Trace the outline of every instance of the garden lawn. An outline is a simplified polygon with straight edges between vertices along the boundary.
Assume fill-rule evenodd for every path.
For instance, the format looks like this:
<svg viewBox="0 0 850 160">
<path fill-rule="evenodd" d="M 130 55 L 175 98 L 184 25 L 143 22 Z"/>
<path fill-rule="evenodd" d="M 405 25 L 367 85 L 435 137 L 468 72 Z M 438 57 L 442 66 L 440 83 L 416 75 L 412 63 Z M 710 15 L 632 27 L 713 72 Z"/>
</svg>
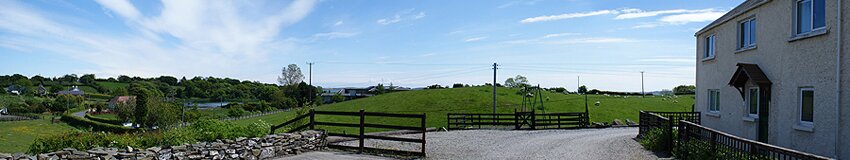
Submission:
<svg viewBox="0 0 850 160">
<path fill-rule="evenodd" d="M 316 110 L 327 111 L 343 111 L 356 112 L 362 109 L 368 112 L 379 112 L 417 114 L 425 113 L 427 117 L 426 126 L 431 127 L 445 127 L 447 123 L 446 113 L 492 113 L 492 87 L 469 87 L 467 88 L 439 89 L 397 92 L 316 107 Z M 694 100 L 694 95 L 676 96 L 648 96 L 644 98 L 637 96 L 622 96 L 588 95 L 590 118 L 592 122 L 611 122 L 615 119 L 639 121 L 638 117 L 641 110 L 654 111 L 670 111 L 681 112 L 690 111 Z M 568 112 L 585 112 L 584 95 L 543 92 L 545 113 Z M 499 88 L 497 94 L 497 113 L 513 113 L 515 109 L 522 109 L 522 96 L 518 94 L 516 89 Z M 261 119 L 274 125 L 287 121 L 296 115 L 292 111 L 259 117 L 241 120 L 237 123 L 250 123 Z M 415 126 L 421 123 L 413 119 L 395 118 L 367 117 L 366 123 L 402 125 L 409 126 Z M 349 123 L 355 124 L 359 121 L 357 116 L 323 116 L 316 116 L 317 121 L 326 122 Z M 337 130 L 349 132 L 356 131 L 351 129 L 325 128 L 331 131 Z M 367 129 L 367 132 L 382 131 L 375 129 Z M 600 102 L 599 106 L 594 105 L 596 101 Z M 544 112 L 538 108 L 537 113 Z"/>
<path fill-rule="evenodd" d="M 100 85 L 110 90 L 114 90 L 118 88 L 126 88 L 130 85 L 128 83 L 110 82 L 105 82 L 99 81 L 95 83 L 99 85 Z"/>
<path fill-rule="evenodd" d="M 39 120 L 16 121 L 6 122 L 0 122 L 0 152 L 9 153 L 26 152 L 30 144 L 32 144 L 37 137 L 42 136 L 56 135 L 75 130 L 76 129 L 64 123 L 51 124 L 50 119 L 41 119 Z"/>
</svg>

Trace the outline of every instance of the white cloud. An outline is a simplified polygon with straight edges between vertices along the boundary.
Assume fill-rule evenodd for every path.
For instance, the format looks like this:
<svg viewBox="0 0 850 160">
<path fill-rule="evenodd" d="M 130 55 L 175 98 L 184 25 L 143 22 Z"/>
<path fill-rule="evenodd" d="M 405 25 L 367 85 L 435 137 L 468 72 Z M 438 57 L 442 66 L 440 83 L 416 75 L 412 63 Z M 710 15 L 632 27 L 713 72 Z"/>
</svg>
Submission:
<svg viewBox="0 0 850 160">
<path fill-rule="evenodd" d="M 345 38 L 352 37 L 360 34 L 358 33 L 360 32 L 328 32 L 326 33 L 318 33 L 313 35 L 314 38 L 321 38 L 330 39 Z"/>
<path fill-rule="evenodd" d="M 386 25 L 400 22 L 406 20 L 415 20 L 420 19 L 426 17 L 426 13 L 424 12 L 419 12 L 415 14 L 413 14 L 414 9 L 406 9 L 408 10 L 401 11 L 392 16 L 392 17 L 380 19 L 379 19 L 375 22 L 382 25 Z"/>
<path fill-rule="evenodd" d="M 717 19 L 725 14 L 725 12 L 716 11 L 712 11 L 710 12 L 690 13 L 666 16 L 660 19 L 661 23 L 662 22 L 679 25 L 680 24 L 685 24 L 695 22 L 704 22 L 713 21 Z"/>
<path fill-rule="evenodd" d="M 612 14 L 618 14 L 619 12 L 615 10 L 598 10 L 600 11 L 585 12 L 575 13 L 571 13 L 556 15 L 542 16 L 527 18 L 520 21 L 522 23 L 528 23 L 541 22 L 559 20 L 560 20 L 585 17 L 601 15 Z"/>
<path fill-rule="evenodd" d="M 335 24 L 334 22 L 334 26 L 339 26 L 344 24 L 344 23 L 341 19 L 339 22 L 338 20 Z"/>
<path fill-rule="evenodd" d="M 135 19 L 140 18 L 141 14 L 128 0 L 96 0 L 96 2 L 100 4 L 105 8 L 117 13 L 123 17 L 129 19 Z"/>
<path fill-rule="evenodd" d="M 548 42 L 546 43 L 555 44 L 583 44 L 602 43 L 621 43 L 632 42 L 636 42 L 635 40 L 623 38 L 618 38 L 598 37 L 593 37 L 589 38 L 583 38 L 571 39 L 556 41 Z"/>
<path fill-rule="evenodd" d="M 473 42 L 483 40 L 489 37 L 474 37 L 472 38 L 468 38 L 463 41 L 468 42 Z"/>
<path fill-rule="evenodd" d="M 551 38 L 567 36 L 582 35 L 579 33 L 558 33 L 556 34 L 549 34 L 545 35 L 542 37 L 540 38 Z"/>
<path fill-rule="evenodd" d="M 712 12 L 716 11 L 715 9 L 711 9 L 691 10 L 681 9 L 667 10 L 649 11 L 645 11 L 638 9 L 622 9 L 624 10 L 620 10 L 624 13 L 619 15 L 614 19 L 632 19 L 637 18 L 652 17 L 667 14 L 671 14 L 692 13 L 699 13 Z"/>
<path fill-rule="evenodd" d="M 0 13 L 0 30 L 11 31 L 9 37 L 0 37 L 0 43 L 8 41 L 15 46 L 37 50 L 44 50 L 57 54 L 66 56 L 78 61 L 94 65 L 92 72 L 104 76 L 115 76 L 122 74 L 141 76 L 177 75 L 192 76 L 196 75 L 209 76 L 235 76 L 245 78 L 258 78 L 257 74 L 243 72 L 259 65 L 270 65 L 265 63 L 272 54 L 284 54 L 294 48 L 294 42 L 286 39 L 276 39 L 276 35 L 286 26 L 299 21 L 311 11 L 316 2 L 309 0 L 300 0 L 285 4 L 269 16 L 246 15 L 239 10 L 247 10 L 242 3 L 229 1 L 182 1 L 164 1 L 161 12 L 155 16 L 145 17 L 131 4 L 124 1 L 103 1 L 101 5 L 123 18 L 131 29 L 128 34 L 112 34 L 78 27 L 73 23 L 60 23 L 65 17 L 46 14 L 13 1 L 1 1 L 0 6 L 7 6 Z M 12 36 L 20 41 L 11 41 Z M 270 82 L 275 78 L 267 77 Z"/>
<path fill-rule="evenodd" d="M 694 57 L 655 57 L 651 58 L 640 59 L 637 61 L 646 62 L 655 62 L 674 63 L 688 63 L 696 61 Z"/>
</svg>

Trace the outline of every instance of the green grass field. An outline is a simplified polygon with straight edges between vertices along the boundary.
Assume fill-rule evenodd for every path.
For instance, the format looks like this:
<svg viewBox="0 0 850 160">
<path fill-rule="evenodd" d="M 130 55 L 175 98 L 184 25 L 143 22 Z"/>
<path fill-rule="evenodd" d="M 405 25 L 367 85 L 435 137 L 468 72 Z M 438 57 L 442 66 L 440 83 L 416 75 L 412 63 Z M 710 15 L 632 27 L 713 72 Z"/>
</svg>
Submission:
<svg viewBox="0 0 850 160">
<path fill-rule="evenodd" d="M 118 88 L 125 88 L 129 86 L 129 84 L 128 83 L 110 82 L 103 82 L 99 81 L 95 83 L 99 85 L 100 85 L 110 90 L 114 90 Z"/>
<path fill-rule="evenodd" d="M 344 102 L 319 106 L 315 110 L 330 111 L 350 111 L 355 112 L 363 109 L 369 112 L 407 113 L 412 114 L 426 113 L 428 127 L 443 127 L 447 125 L 446 113 L 492 113 L 492 95 L 491 88 L 485 87 L 469 87 L 471 88 L 444 89 L 398 92 Z M 643 98 L 636 96 L 625 97 L 619 96 L 591 95 L 588 98 L 591 122 L 610 122 L 616 119 L 624 120 L 629 119 L 637 122 L 639 110 L 658 111 L 690 111 L 694 100 L 692 95 L 672 97 L 650 96 Z M 544 105 L 547 113 L 564 112 L 584 112 L 584 96 L 544 92 Z M 497 95 L 497 113 L 513 113 L 515 109 L 522 109 L 522 96 L 517 94 L 515 89 L 499 88 Z M 261 119 L 274 125 L 284 122 L 295 116 L 294 112 L 286 112 L 277 114 L 235 121 L 241 124 L 251 123 Z M 406 125 L 417 125 L 420 123 L 410 119 L 388 118 L 366 118 L 367 123 Z M 358 117 L 328 116 L 318 116 L 317 121 L 329 122 L 356 123 Z M 600 101 L 600 106 L 593 105 L 596 101 Z M 538 114 L 543 111 L 537 110 Z"/>
<path fill-rule="evenodd" d="M 52 124 L 49 119 L 42 119 L 40 120 L 17 121 L 7 122 L 0 122 L 0 152 L 9 153 L 26 152 L 30 144 L 39 136 L 46 136 L 60 134 L 74 130 L 76 129 L 64 123 L 60 123 Z"/>
</svg>

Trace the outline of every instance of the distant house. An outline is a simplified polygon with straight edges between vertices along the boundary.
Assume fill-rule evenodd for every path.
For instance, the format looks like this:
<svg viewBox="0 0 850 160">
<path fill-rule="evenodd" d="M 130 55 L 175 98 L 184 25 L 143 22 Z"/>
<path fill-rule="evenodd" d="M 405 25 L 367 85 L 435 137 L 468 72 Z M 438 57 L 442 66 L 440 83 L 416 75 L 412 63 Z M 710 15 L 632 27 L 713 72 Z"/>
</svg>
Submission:
<svg viewBox="0 0 850 160">
<path fill-rule="evenodd" d="M 369 87 L 362 88 L 360 87 L 334 88 L 324 88 L 321 94 L 322 99 L 324 103 L 332 103 L 333 101 L 333 96 L 339 94 L 345 97 L 345 101 L 351 100 L 359 98 L 362 98 L 374 96 L 373 92 L 369 91 L 374 89 L 374 85 Z"/>
<path fill-rule="evenodd" d="M 11 85 L 3 89 L 5 90 L 5 91 L 11 94 L 19 95 L 26 90 L 25 89 L 25 88 L 21 86 L 15 85 Z"/>
<path fill-rule="evenodd" d="M 83 96 L 85 95 L 84 91 L 82 91 L 76 86 L 71 86 L 73 87 L 69 90 L 65 91 L 60 91 L 55 94 L 59 95 L 68 95 Z"/>
<path fill-rule="evenodd" d="M 48 90 L 42 85 L 39 85 L 39 86 L 36 91 L 36 94 L 40 96 L 44 96 L 48 94 Z"/>
<path fill-rule="evenodd" d="M 129 102 L 136 97 L 134 96 L 117 96 L 113 98 L 108 102 L 108 107 L 109 109 L 113 109 L 117 108 L 119 104 L 125 104 Z"/>
</svg>

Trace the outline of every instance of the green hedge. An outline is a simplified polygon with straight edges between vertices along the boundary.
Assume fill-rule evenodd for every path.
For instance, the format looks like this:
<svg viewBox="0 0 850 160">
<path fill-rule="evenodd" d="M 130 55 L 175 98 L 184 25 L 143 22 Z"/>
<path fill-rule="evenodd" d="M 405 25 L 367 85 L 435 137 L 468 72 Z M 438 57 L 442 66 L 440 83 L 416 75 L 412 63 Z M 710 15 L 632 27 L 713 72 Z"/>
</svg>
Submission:
<svg viewBox="0 0 850 160">
<path fill-rule="evenodd" d="M 87 119 L 98 122 L 110 124 L 119 125 L 123 125 L 124 121 L 122 121 L 118 119 L 112 119 L 99 117 L 93 116 L 89 114 L 86 114 L 85 117 Z"/>
<path fill-rule="evenodd" d="M 158 146 L 172 146 L 184 144 L 195 143 L 200 141 L 211 142 L 220 139 L 234 139 L 238 137 L 245 137 L 252 138 L 267 135 L 271 125 L 261 120 L 257 122 L 246 125 L 238 125 L 230 121 L 208 120 L 201 120 L 187 127 L 156 130 L 123 134 L 108 133 L 100 132 L 83 132 L 79 131 L 56 135 L 38 137 L 29 148 L 28 153 L 35 154 L 51 152 L 61 150 L 65 148 L 74 148 L 80 150 L 87 150 L 98 147 L 103 147 L 124 148 L 128 146 L 135 148 L 148 148 Z"/>
<path fill-rule="evenodd" d="M 61 120 L 67 123 L 72 126 L 80 128 L 91 128 L 92 131 L 100 131 L 120 133 L 126 133 L 135 131 L 136 129 L 131 128 L 122 126 L 105 123 L 89 120 L 85 118 L 74 116 L 69 113 L 62 115 Z"/>
</svg>

